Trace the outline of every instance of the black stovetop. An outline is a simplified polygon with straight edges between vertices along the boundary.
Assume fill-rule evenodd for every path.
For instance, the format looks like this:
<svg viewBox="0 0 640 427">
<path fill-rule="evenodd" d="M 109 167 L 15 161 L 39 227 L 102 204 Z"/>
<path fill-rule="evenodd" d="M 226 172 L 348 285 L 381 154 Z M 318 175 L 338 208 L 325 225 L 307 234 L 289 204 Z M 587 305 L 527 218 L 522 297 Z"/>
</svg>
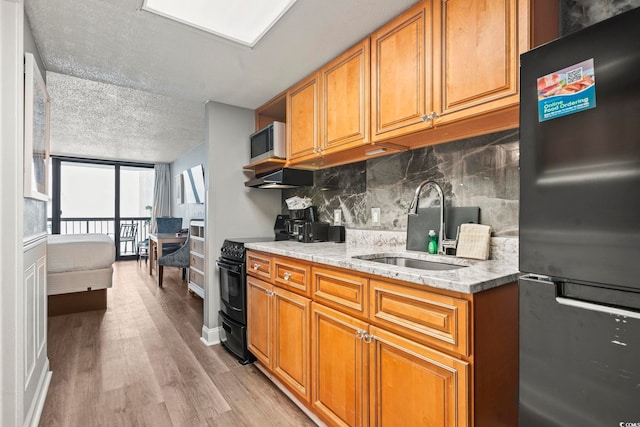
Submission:
<svg viewBox="0 0 640 427">
<path fill-rule="evenodd" d="M 244 262 L 246 257 L 244 245 L 245 243 L 266 242 L 275 240 L 274 235 L 269 237 L 253 237 L 231 238 L 225 239 L 221 249 L 221 258 L 238 262 Z"/>
</svg>

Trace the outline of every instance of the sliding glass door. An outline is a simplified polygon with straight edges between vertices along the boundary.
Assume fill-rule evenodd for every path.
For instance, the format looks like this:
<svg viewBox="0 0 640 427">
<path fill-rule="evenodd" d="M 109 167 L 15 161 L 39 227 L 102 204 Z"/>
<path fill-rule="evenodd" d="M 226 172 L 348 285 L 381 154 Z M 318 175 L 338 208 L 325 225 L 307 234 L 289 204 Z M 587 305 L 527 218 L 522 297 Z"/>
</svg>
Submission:
<svg viewBox="0 0 640 427">
<path fill-rule="evenodd" d="M 154 169 L 129 166 L 119 166 L 119 218 L 121 230 L 120 253 L 123 255 L 136 255 L 137 242 L 146 240 L 148 236 L 150 223 L 151 207 L 153 201 Z M 131 232 L 133 232 L 135 238 L 131 239 Z"/>
<path fill-rule="evenodd" d="M 138 244 L 148 237 L 149 220 L 153 195 L 154 172 L 151 165 L 140 165 L 128 163 L 60 158 L 52 158 L 52 175 L 53 189 L 50 216 L 50 231 L 55 234 L 75 234 L 96 233 L 107 234 L 113 238 L 116 249 L 116 259 L 128 259 L 136 257 Z"/>
</svg>

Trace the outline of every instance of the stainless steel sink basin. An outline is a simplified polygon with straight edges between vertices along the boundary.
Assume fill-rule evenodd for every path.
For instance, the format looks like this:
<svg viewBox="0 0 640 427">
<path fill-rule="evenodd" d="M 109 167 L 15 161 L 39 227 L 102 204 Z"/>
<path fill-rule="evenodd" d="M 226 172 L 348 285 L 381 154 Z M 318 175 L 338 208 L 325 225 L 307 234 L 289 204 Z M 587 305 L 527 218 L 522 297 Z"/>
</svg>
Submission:
<svg viewBox="0 0 640 427">
<path fill-rule="evenodd" d="M 353 258 L 386 264 L 412 268 L 424 270 L 453 270 L 468 267 L 464 265 L 459 265 L 423 260 L 397 256 L 386 256 L 370 258 L 366 256 L 357 256 Z"/>
</svg>

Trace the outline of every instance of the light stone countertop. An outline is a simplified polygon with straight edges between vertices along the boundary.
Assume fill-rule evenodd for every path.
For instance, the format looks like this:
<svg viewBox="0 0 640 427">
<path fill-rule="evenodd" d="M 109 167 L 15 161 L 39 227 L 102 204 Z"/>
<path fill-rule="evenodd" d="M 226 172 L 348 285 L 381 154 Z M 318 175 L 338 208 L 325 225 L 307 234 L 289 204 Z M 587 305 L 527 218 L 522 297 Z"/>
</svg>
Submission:
<svg viewBox="0 0 640 427">
<path fill-rule="evenodd" d="M 433 255 L 417 251 L 407 251 L 404 247 L 396 245 L 383 246 L 374 244 L 358 244 L 325 242 L 311 243 L 302 243 L 291 241 L 265 242 L 245 244 L 245 248 L 273 254 L 356 271 L 373 275 L 470 294 L 475 293 L 516 281 L 518 277 L 517 239 L 501 239 L 498 244 L 492 241 L 492 251 L 496 256 L 487 261 L 463 259 L 452 256 Z M 353 258 L 354 256 L 373 255 L 383 256 L 406 256 L 410 258 L 468 266 L 464 268 L 443 271 L 423 270 L 386 264 Z M 499 246 L 500 254 L 496 253 Z"/>
</svg>

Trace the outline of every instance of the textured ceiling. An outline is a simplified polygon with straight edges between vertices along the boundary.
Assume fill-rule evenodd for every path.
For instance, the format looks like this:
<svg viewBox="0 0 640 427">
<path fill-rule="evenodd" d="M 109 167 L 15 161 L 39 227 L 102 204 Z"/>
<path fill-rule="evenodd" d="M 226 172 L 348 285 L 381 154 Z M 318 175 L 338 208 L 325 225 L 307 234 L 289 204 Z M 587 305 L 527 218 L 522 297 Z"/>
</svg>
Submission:
<svg viewBox="0 0 640 427">
<path fill-rule="evenodd" d="M 165 96 L 55 73 L 47 72 L 47 86 L 51 101 L 51 154 L 88 158 L 131 160 L 153 162 L 170 162 L 204 141 L 205 127 L 205 108 L 203 103 L 173 99 Z"/>
<path fill-rule="evenodd" d="M 252 50 L 140 9 L 143 0 L 25 0 L 25 10 L 31 25 L 36 43 L 47 70 L 59 73 L 201 103 L 210 100 L 253 109 L 288 87 L 411 5 L 416 0 L 299 0 Z"/>
<path fill-rule="evenodd" d="M 53 154 L 92 158 L 171 162 L 204 140 L 204 101 L 209 100 L 254 109 L 317 68 L 411 5 L 416 0 L 299 0 L 253 49 L 239 45 L 140 9 L 144 0 L 25 0 L 25 10 L 41 57 L 47 70 L 47 82 L 52 100 L 51 123 L 51 149 Z"/>
</svg>

